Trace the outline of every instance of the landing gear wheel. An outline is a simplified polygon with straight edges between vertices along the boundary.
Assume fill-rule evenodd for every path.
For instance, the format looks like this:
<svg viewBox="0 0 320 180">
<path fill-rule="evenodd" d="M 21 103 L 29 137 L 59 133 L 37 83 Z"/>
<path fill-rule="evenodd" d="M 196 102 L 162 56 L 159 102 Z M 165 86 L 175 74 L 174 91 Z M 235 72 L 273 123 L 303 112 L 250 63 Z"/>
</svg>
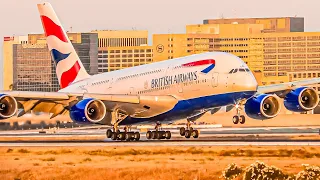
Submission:
<svg viewBox="0 0 320 180">
<path fill-rule="evenodd" d="M 131 133 L 125 133 L 125 139 L 126 141 L 130 141 L 132 136 Z"/>
<path fill-rule="evenodd" d="M 186 129 L 183 127 L 181 127 L 180 130 L 180 135 L 182 136 L 186 135 L 185 134 Z"/>
<path fill-rule="evenodd" d="M 111 139 L 115 141 L 116 139 L 117 141 L 117 137 L 119 135 L 115 132 L 113 132 L 111 136 Z"/>
<path fill-rule="evenodd" d="M 158 139 L 166 139 L 166 131 L 158 131 L 159 134 Z"/>
<path fill-rule="evenodd" d="M 191 136 L 191 132 L 188 130 L 185 131 L 185 136 L 186 138 L 190 138 Z"/>
<path fill-rule="evenodd" d="M 157 132 L 156 131 L 152 131 L 151 134 L 151 138 L 153 139 L 157 139 Z"/>
<path fill-rule="evenodd" d="M 128 134 L 130 133 L 120 132 L 118 136 L 119 140 L 125 140 L 126 138 L 126 134 Z"/>
<path fill-rule="evenodd" d="M 139 132 L 135 132 L 133 136 L 135 141 L 139 141 L 140 139 L 140 133 Z"/>
<path fill-rule="evenodd" d="M 245 124 L 245 117 L 246 116 L 242 115 L 240 117 L 240 124 Z"/>
<path fill-rule="evenodd" d="M 147 131 L 146 136 L 147 139 L 152 139 L 152 132 L 151 131 Z"/>
<path fill-rule="evenodd" d="M 197 130 L 193 130 L 192 135 L 194 138 L 198 138 L 199 136 L 199 131 Z"/>
<path fill-rule="evenodd" d="M 234 124 L 238 124 L 239 122 L 239 116 L 233 116 L 233 120 L 232 118 Z"/>
<path fill-rule="evenodd" d="M 106 132 L 106 134 L 107 138 L 111 138 L 112 134 L 113 133 L 111 129 L 108 129 Z"/>
<path fill-rule="evenodd" d="M 170 131 L 166 131 L 165 134 L 165 138 L 167 139 L 171 139 L 171 132 Z"/>
</svg>

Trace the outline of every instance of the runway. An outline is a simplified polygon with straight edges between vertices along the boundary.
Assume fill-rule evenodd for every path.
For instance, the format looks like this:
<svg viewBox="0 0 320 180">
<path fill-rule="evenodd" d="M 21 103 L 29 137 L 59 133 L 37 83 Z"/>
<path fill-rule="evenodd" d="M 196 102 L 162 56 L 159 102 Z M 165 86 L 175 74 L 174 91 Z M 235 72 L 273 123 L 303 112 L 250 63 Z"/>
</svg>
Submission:
<svg viewBox="0 0 320 180">
<path fill-rule="evenodd" d="M 199 128 L 200 133 L 201 131 L 201 136 L 224 135 L 269 135 L 290 134 L 294 135 L 309 134 L 314 134 L 312 135 L 320 134 L 319 127 L 264 127 L 242 128 L 234 128 L 216 127 L 214 128 Z M 51 132 L 54 130 L 47 130 L 47 133 L 43 134 L 38 133 L 41 130 L 27 130 L 5 131 L 0 131 L 0 137 L 8 137 L 10 136 L 19 137 L 54 136 L 75 136 L 75 135 L 79 136 L 83 135 L 90 136 L 104 136 L 106 132 L 107 127 L 83 127 L 81 128 L 70 128 L 66 129 L 62 128 L 58 130 L 54 133 Z M 179 134 L 179 128 L 169 128 L 163 130 L 170 130 L 174 134 Z"/>
<path fill-rule="evenodd" d="M 282 127 L 266 128 L 262 127 L 250 128 L 225 128 L 221 127 L 200 129 L 200 136 L 198 139 L 181 137 L 178 129 L 173 128 L 169 129 L 172 133 L 172 140 L 147 140 L 145 136 L 146 132 L 141 131 L 141 137 L 139 142 L 129 142 L 113 141 L 105 137 L 106 127 L 89 127 L 85 128 L 80 128 L 51 130 L 46 133 L 39 133 L 39 130 L 0 131 L 0 147 L 15 146 L 23 147 L 26 146 L 67 147 L 76 146 L 102 146 L 100 147 L 109 146 L 320 146 L 320 142 L 319 127 Z"/>
<path fill-rule="evenodd" d="M 266 141 L 244 142 L 235 141 L 227 142 L 205 141 L 155 141 L 123 142 L 118 142 L 108 141 L 106 142 L 4 142 L 0 143 L 0 147 L 120 147 L 118 146 L 127 147 L 143 147 L 143 146 L 147 147 L 154 146 L 161 147 L 166 146 L 164 147 L 185 146 L 320 146 L 320 141 L 309 142 L 307 141 L 280 141 L 270 142 Z"/>
</svg>

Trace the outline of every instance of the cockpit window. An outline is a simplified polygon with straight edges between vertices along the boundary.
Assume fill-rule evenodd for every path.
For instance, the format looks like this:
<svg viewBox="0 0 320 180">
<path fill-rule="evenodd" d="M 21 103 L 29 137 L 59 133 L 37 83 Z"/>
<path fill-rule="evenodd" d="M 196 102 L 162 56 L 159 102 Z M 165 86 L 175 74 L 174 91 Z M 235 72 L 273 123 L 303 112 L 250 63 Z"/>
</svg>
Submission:
<svg viewBox="0 0 320 180">
<path fill-rule="evenodd" d="M 239 71 L 241 72 L 245 72 L 245 69 L 240 68 Z"/>
<path fill-rule="evenodd" d="M 238 69 L 234 69 L 233 73 L 239 72 L 238 71 Z"/>
<path fill-rule="evenodd" d="M 229 73 L 229 74 L 233 73 L 234 69 L 232 69 Z"/>
</svg>

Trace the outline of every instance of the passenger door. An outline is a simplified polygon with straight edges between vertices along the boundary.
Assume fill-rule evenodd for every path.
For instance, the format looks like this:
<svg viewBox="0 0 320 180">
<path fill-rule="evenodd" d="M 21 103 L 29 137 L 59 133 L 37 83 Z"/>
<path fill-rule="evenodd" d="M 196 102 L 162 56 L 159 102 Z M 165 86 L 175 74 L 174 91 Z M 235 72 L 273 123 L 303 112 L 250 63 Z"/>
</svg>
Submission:
<svg viewBox="0 0 320 180">
<path fill-rule="evenodd" d="M 134 87 L 130 87 L 130 90 L 129 95 L 135 95 Z"/>
<path fill-rule="evenodd" d="M 217 87 L 218 85 L 218 81 L 219 73 L 213 73 L 212 76 L 211 83 L 212 87 Z"/>
</svg>

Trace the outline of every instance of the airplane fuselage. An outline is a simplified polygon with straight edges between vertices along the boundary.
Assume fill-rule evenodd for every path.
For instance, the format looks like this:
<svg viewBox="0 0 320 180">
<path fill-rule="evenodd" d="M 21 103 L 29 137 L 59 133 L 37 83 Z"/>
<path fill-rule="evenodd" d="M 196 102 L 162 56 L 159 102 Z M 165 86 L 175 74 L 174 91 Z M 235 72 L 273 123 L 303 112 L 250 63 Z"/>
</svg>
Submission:
<svg viewBox="0 0 320 180">
<path fill-rule="evenodd" d="M 156 96 L 165 95 L 171 95 L 179 100 L 178 104 L 171 110 L 165 113 L 149 118 L 141 118 L 129 117 L 120 124 L 130 124 L 154 121 L 171 121 L 186 118 L 199 111 L 234 104 L 239 100 L 253 96 L 256 92 L 257 88 L 257 82 L 245 63 L 239 58 L 230 54 L 218 52 L 200 54 L 144 65 L 134 67 L 116 71 L 95 75 L 88 79 L 83 80 L 70 85 L 59 92 L 87 93 L 110 94 L 139 95 L 152 95 Z M 234 69 L 235 73 L 230 71 Z"/>
</svg>

